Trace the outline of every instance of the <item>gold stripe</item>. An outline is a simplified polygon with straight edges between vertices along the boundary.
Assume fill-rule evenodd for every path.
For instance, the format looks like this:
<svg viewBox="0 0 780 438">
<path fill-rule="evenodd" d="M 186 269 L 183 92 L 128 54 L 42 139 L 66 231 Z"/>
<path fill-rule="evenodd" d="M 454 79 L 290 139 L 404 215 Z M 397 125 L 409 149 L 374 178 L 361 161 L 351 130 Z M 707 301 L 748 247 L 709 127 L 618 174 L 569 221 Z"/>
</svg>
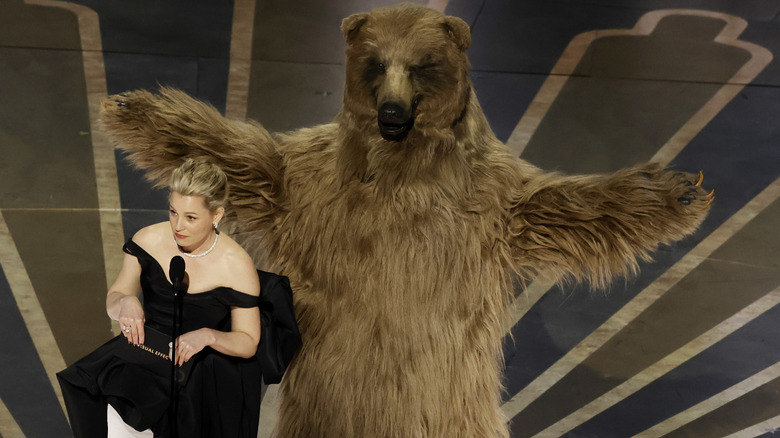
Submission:
<svg viewBox="0 0 780 438">
<path fill-rule="evenodd" d="M 560 436 L 589 420 L 622 400 L 638 391 L 662 376 L 723 339 L 754 319 L 760 316 L 780 302 L 780 287 L 779 287 L 695 339 L 605 394 L 589 403 L 536 435 L 537 437 L 552 436 Z"/>
<path fill-rule="evenodd" d="M 723 438 L 753 438 L 770 433 L 774 434 L 780 430 L 780 415 L 738 432 L 729 435 Z"/>
<path fill-rule="evenodd" d="M 225 115 L 229 118 L 241 120 L 246 120 L 252 57 L 252 45 L 255 9 L 255 0 L 236 0 L 234 4 L 234 14 L 231 37 L 230 60 Z"/>
<path fill-rule="evenodd" d="M 266 391 L 263 397 L 260 413 L 258 436 L 257 438 L 270 438 L 274 436 L 273 431 L 277 421 L 279 399 L 278 401 L 278 385 L 270 385 L 266 387 Z"/>
<path fill-rule="evenodd" d="M 107 89 L 104 62 L 98 16 L 96 12 L 85 6 L 62 1 L 48 0 L 25 0 L 27 4 L 61 8 L 73 12 L 78 18 L 80 38 L 90 123 L 90 133 L 92 142 L 103 251 L 107 289 L 111 286 L 121 270 L 123 255 L 120 249 L 124 241 L 124 237 L 115 154 L 113 148 L 105 133 L 98 129 L 98 120 L 101 101 L 107 98 Z M 114 335 L 119 334 L 117 322 L 111 322 Z"/>
<path fill-rule="evenodd" d="M 524 288 L 521 294 L 516 297 L 510 305 L 510 312 L 507 323 L 504 331 L 509 332 L 538 301 L 542 297 L 554 286 L 555 282 L 551 280 L 537 279 Z"/>
<path fill-rule="evenodd" d="M 51 384 L 64 411 L 65 409 L 61 391 L 55 373 L 65 368 L 65 362 L 49 325 L 13 239 L 1 212 L 0 213 L 0 261 L 17 305 Z"/>
<path fill-rule="evenodd" d="M 501 409 L 509 419 L 515 416 L 603 345 L 656 301 L 687 275 L 717 249 L 732 237 L 765 208 L 780 197 L 780 177 L 764 190 L 688 253 L 679 261 L 641 292 L 618 312 L 527 386 L 504 404 Z"/>
<path fill-rule="evenodd" d="M 694 15 L 721 19 L 728 23 L 714 41 L 747 50 L 752 54 L 751 58 L 708 103 L 703 106 L 653 157 L 652 161 L 667 163 L 671 161 L 710 120 L 749 83 L 761 72 L 772 59 L 771 52 L 757 45 L 736 40 L 748 24 L 742 18 L 722 13 L 700 10 L 669 9 L 650 12 L 642 16 L 633 29 L 614 29 L 586 32 L 573 38 L 510 136 L 506 144 L 513 153 L 520 156 L 544 117 L 591 43 L 598 38 L 625 35 L 649 35 L 661 19 L 670 15 Z"/>
<path fill-rule="evenodd" d="M 771 381 L 780 377 L 780 362 L 773 365 L 712 397 L 686 410 L 681 412 L 670 418 L 634 436 L 634 438 L 655 438 L 663 436 L 735 400 Z M 779 417 L 767 421 L 775 421 L 775 427 L 780 426 L 777 422 Z M 759 435 L 748 435 L 751 437 Z M 773 292 L 777 293 L 778 289 Z"/>
<path fill-rule="evenodd" d="M 24 434 L 7 408 L 2 399 L 0 399 L 0 437 L 5 438 L 25 438 Z"/>
</svg>

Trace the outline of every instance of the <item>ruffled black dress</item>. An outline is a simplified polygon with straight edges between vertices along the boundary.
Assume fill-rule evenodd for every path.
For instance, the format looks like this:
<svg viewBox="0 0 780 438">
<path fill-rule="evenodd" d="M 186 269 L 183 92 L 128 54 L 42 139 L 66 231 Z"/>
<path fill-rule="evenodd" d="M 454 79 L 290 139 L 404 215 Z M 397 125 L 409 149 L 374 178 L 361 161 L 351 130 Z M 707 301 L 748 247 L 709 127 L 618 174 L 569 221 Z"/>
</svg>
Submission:
<svg viewBox="0 0 780 438">
<path fill-rule="evenodd" d="M 56 375 L 59 379 L 75 438 L 107 437 L 106 409 L 109 402 L 127 423 L 138 430 L 151 429 L 156 437 L 170 437 L 170 380 L 133 363 L 129 363 L 113 354 L 117 343 L 128 342 L 121 334 Z M 261 399 L 261 387 L 263 355 L 278 356 L 280 351 L 270 352 L 261 346 L 256 357 L 245 359 L 224 355 L 208 347 L 196 355 L 186 384 L 179 388 L 177 421 L 178 435 L 182 437 L 256 437 Z M 259 271 L 261 281 L 261 296 L 267 291 L 283 300 L 275 304 L 263 303 L 258 298 L 226 287 L 219 287 L 206 292 L 184 295 L 182 311 L 182 333 L 205 327 L 229 332 L 231 323 L 231 307 L 261 307 L 263 326 L 262 340 L 286 346 L 286 362 L 300 345 L 300 337 L 295 326 L 291 337 L 279 339 L 274 333 L 279 327 L 272 327 L 275 313 L 286 307 L 291 312 L 291 293 L 286 277 Z M 122 249 L 137 258 L 142 266 L 141 282 L 146 324 L 164 333 L 170 333 L 173 316 L 172 286 L 159 263 L 131 239 Z M 287 315 L 288 323 L 291 316 L 294 325 L 294 315 Z"/>
</svg>

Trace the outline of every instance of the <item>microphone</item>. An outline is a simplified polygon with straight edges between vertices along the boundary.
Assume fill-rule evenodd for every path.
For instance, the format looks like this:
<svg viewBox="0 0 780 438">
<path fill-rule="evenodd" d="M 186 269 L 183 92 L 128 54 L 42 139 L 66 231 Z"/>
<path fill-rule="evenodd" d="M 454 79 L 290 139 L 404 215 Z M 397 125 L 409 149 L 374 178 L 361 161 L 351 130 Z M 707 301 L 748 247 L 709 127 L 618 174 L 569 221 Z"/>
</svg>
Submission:
<svg viewBox="0 0 780 438">
<path fill-rule="evenodd" d="M 169 276 L 173 285 L 174 289 L 174 294 L 177 295 L 181 287 L 181 283 L 184 277 L 185 273 L 185 264 L 184 259 L 180 256 L 175 256 L 171 259 L 169 271 Z"/>
</svg>

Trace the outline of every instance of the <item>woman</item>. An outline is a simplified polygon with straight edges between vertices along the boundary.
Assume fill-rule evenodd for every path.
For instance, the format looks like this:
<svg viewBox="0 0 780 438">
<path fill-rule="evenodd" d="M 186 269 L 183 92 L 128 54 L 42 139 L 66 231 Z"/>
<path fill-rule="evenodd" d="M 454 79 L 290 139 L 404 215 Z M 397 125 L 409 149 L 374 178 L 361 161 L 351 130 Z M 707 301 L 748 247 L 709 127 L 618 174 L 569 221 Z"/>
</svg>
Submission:
<svg viewBox="0 0 780 438">
<path fill-rule="evenodd" d="M 108 292 L 106 302 L 108 316 L 120 323 L 122 334 L 58 374 L 75 437 L 171 436 L 170 400 L 170 380 L 143 367 L 120 358 L 115 354 L 121 343 L 144 344 L 149 327 L 164 333 L 171 333 L 174 300 L 170 281 L 165 274 L 174 256 L 183 256 L 186 268 L 182 314 L 182 335 L 177 339 L 175 355 L 178 366 L 192 361 L 188 378 L 178 391 L 175 427 L 179 436 L 224 437 L 256 437 L 261 397 L 260 367 L 255 355 L 261 334 L 258 301 L 260 282 L 251 257 L 232 239 L 218 231 L 218 223 L 224 216 L 228 190 L 227 177 L 218 167 L 208 162 L 189 159 L 173 172 L 170 183 L 169 221 L 152 225 L 140 230 L 124 246 L 125 256 L 120 274 Z"/>
</svg>

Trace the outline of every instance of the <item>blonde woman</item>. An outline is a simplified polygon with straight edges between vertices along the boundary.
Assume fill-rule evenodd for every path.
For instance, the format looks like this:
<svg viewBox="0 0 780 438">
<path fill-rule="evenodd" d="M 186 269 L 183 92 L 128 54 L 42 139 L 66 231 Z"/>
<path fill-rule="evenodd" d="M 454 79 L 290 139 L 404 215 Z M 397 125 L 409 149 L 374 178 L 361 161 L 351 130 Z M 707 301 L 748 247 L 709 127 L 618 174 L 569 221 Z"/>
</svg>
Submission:
<svg viewBox="0 0 780 438">
<path fill-rule="evenodd" d="M 124 246 L 125 256 L 121 272 L 107 293 L 106 306 L 109 317 L 120 322 L 122 334 L 58 374 L 75 437 L 171 436 L 171 427 L 176 428 L 180 437 L 256 437 L 261 396 L 260 367 L 255 355 L 261 334 L 258 300 L 260 285 L 258 274 L 249 255 L 231 238 L 219 232 L 218 226 L 225 213 L 228 185 L 225 175 L 218 167 L 208 162 L 189 159 L 173 172 L 170 182 L 169 221 L 148 226 L 137 232 Z M 167 275 L 170 262 L 176 255 L 184 258 L 186 270 L 182 314 L 182 333 L 176 344 L 176 361 L 179 365 L 192 362 L 188 379 L 178 390 L 178 407 L 174 427 L 169 414 L 171 380 L 116 356 L 117 343 L 144 344 L 150 328 L 170 334 L 174 301 L 171 282 Z"/>
</svg>

